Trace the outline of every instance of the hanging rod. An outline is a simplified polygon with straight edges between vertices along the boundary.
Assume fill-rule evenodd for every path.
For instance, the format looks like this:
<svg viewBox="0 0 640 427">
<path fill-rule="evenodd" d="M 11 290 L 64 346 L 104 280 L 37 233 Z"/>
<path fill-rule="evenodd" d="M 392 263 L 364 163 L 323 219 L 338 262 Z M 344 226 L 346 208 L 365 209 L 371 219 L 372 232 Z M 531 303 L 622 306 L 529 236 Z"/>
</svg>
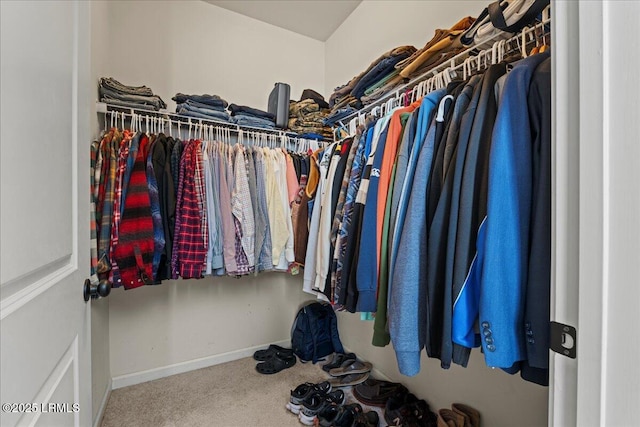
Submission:
<svg viewBox="0 0 640 427">
<path fill-rule="evenodd" d="M 208 125 L 228 129 L 238 135 L 241 133 L 245 134 L 250 133 L 262 133 L 267 135 L 319 142 L 321 144 L 329 141 L 325 139 L 301 138 L 298 134 L 277 129 L 271 129 L 248 126 L 241 126 L 234 123 L 220 121 L 218 120 L 193 117 L 172 113 L 166 110 L 155 110 L 139 109 L 115 105 L 102 102 L 96 102 L 96 113 L 101 114 L 108 115 L 113 113 L 130 118 L 137 116 L 141 116 L 143 120 L 158 119 L 169 121 L 171 125 L 197 126 Z"/>
<path fill-rule="evenodd" d="M 545 26 L 551 22 L 551 17 L 543 17 L 543 19 L 535 24 L 524 28 L 514 35 L 505 39 L 505 32 L 500 32 L 474 46 L 468 48 L 452 58 L 432 68 L 399 87 L 391 91 L 377 100 L 343 118 L 335 123 L 340 127 L 347 128 L 343 123 L 348 123 L 355 118 L 385 104 L 391 100 L 398 100 L 407 89 L 413 89 L 422 83 L 434 78 L 440 73 L 448 69 L 454 70 L 461 68 L 464 64 L 464 60 L 471 58 L 477 58 L 492 52 L 493 47 L 489 49 L 477 50 L 482 46 L 484 46 L 493 41 L 496 43 L 503 41 L 507 44 L 514 42 L 519 42 L 519 39 L 539 29 L 544 29 Z"/>
</svg>

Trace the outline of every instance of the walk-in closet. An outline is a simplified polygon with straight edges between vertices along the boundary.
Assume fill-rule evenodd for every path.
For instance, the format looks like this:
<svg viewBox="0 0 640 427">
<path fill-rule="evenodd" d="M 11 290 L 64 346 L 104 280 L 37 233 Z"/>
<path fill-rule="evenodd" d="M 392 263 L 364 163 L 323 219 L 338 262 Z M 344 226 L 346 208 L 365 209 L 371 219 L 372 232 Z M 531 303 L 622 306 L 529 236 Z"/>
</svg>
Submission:
<svg viewBox="0 0 640 427">
<path fill-rule="evenodd" d="M 547 0 L 390 1 L 364 0 L 157 0 L 33 1 L 1 0 L 0 334 L 2 426 L 409 426 L 466 427 L 640 425 L 634 410 L 640 400 L 638 286 L 634 285 L 640 263 L 640 95 L 636 81 L 640 67 L 639 2 Z"/>
</svg>

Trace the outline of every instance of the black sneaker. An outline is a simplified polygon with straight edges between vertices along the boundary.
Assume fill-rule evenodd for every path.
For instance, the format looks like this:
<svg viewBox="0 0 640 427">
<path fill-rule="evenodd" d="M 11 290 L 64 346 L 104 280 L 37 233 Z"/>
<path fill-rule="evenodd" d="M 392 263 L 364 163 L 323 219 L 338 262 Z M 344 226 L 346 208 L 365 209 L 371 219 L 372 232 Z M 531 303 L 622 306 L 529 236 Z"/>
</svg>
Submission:
<svg viewBox="0 0 640 427">
<path fill-rule="evenodd" d="M 313 425 L 317 415 L 330 405 L 341 405 L 345 399 L 344 392 L 341 390 L 337 390 L 326 394 L 318 392 L 312 394 L 303 401 L 298 415 L 301 423 L 307 425 Z"/>
<path fill-rule="evenodd" d="M 389 398 L 386 404 L 384 416 L 389 425 L 395 426 L 418 427 L 437 427 L 437 415 L 431 411 L 426 401 L 419 399 L 411 393 L 399 393 Z"/>
<path fill-rule="evenodd" d="M 331 386 L 327 380 L 318 384 L 308 383 L 301 384 L 291 391 L 290 402 L 284 406 L 294 414 L 298 415 L 303 401 L 314 393 L 320 393 L 325 394 L 330 392 Z"/>
<path fill-rule="evenodd" d="M 342 406 L 335 404 L 325 406 L 317 415 L 318 425 L 321 427 L 352 427 L 358 416 L 362 414 L 362 408 L 358 403 Z"/>
<path fill-rule="evenodd" d="M 316 415 L 318 420 L 318 425 L 322 427 L 330 427 L 335 425 L 336 420 L 343 410 L 343 408 L 336 404 L 327 405 Z"/>
<path fill-rule="evenodd" d="M 341 411 L 336 418 L 332 426 L 335 427 L 352 427 L 358 416 L 363 410 L 360 404 L 356 403 L 343 406 Z"/>
<path fill-rule="evenodd" d="M 378 413 L 374 411 L 371 411 L 366 413 L 362 412 L 358 414 L 353 424 L 353 427 L 378 427 L 379 423 L 379 417 Z"/>
</svg>

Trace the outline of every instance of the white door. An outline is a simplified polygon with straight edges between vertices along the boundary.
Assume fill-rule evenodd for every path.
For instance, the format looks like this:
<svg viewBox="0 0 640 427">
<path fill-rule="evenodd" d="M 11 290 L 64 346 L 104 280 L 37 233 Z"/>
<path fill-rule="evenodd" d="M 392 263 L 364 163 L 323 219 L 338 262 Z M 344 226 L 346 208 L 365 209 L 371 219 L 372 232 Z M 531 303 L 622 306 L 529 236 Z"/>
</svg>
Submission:
<svg viewBox="0 0 640 427">
<path fill-rule="evenodd" d="M 10 1 L 1 1 L 0 5 L 1 79 L 0 141 L 0 225 L 1 241 L 0 264 L 0 322 L 1 402 L 0 425 L 87 426 L 91 424 L 90 333 L 90 306 L 82 299 L 82 285 L 89 269 L 88 175 L 90 133 L 89 124 L 90 8 L 84 1 Z"/>
<path fill-rule="evenodd" d="M 640 291 L 638 280 L 640 269 L 640 95 L 638 80 L 640 65 L 640 33 L 626 29 L 635 28 L 640 14 L 640 1 L 570 2 L 556 1 L 553 15 L 555 25 L 553 35 L 554 70 L 555 202 L 555 297 L 552 301 L 552 320 L 577 327 L 577 359 L 572 359 L 553 353 L 549 424 L 553 426 L 602 426 L 623 427 L 639 425 L 637 412 L 640 399 L 640 340 L 638 314 Z"/>
</svg>

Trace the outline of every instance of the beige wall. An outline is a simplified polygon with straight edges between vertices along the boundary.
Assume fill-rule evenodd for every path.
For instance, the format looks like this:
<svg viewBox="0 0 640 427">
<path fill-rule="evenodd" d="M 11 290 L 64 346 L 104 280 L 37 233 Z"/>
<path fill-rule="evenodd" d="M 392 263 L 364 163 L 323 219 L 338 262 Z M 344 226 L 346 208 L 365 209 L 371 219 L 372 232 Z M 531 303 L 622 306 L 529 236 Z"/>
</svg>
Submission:
<svg viewBox="0 0 640 427">
<path fill-rule="evenodd" d="M 324 91 L 324 43 L 199 1 L 112 1 L 94 11 L 94 26 L 107 27 L 108 38 L 102 48 L 94 50 L 94 62 L 105 65 L 99 71 L 129 85 L 147 84 L 174 109 L 175 105 L 170 99 L 176 92 L 218 94 L 228 101 L 266 109 L 268 96 L 275 82 L 290 83 L 292 98 L 298 98 L 305 87 Z M 111 377 L 116 377 L 288 339 L 293 318 L 300 303 L 307 299 L 301 290 L 301 276 L 291 277 L 276 272 L 238 280 L 229 278 L 166 282 L 159 286 L 133 290 L 113 289 L 108 305 L 108 331 L 102 323 L 94 330 L 97 339 L 110 354 Z M 110 338 L 109 343 L 104 340 L 105 331 Z"/>
<path fill-rule="evenodd" d="M 159 286 L 146 287 L 130 291 L 116 289 L 110 297 L 111 370 L 114 377 L 167 366 L 289 339 L 291 325 L 300 304 L 308 298 L 301 292 L 301 281 L 279 273 L 266 273 L 254 278 L 235 279 L 231 278 L 176 281 L 168 281 Z"/>
<path fill-rule="evenodd" d="M 175 104 L 170 98 L 178 92 L 218 94 L 229 102 L 266 109 L 269 94 L 277 81 L 291 84 L 291 98 L 298 99 L 304 88 L 312 88 L 321 92 L 324 88 L 324 43 L 200 1 L 115 1 L 109 3 L 108 12 L 110 51 L 110 75 L 128 85 L 145 84 L 162 97 L 173 111 Z"/>
<path fill-rule="evenodd" d="M 485 425 L 494 427 L 527 426 L 541 426 L 547 424 L 548 389 L 522 380 L 519 376 L 511 376 L 500 370 L 494 370 L 486 367 L 482 354 L 475 349 L 467 369 L 455 366 L 448 370 L 441 370 L 439 360 L 428 359 L 423 351 L 421 372 L 416 377 L 406 377 L 399 373 L 394 351 L 391 347 L 381 348 L 371 346 L 373 323 L 361 321 L 359 316 L 341 312 L 339 316 L 340 335 L 344 345 L 364 359 L 371 361 L 383 374 L 406 385 L 415 393 L 429 402 L 433 408 L 449 407 L 452 402 L 468 403 L 481 411 Z M 327 96 L 338 86 L 363 70 L 382 53 L 397 46 L 408 44 L 421 48 L 433 35 L 435 28 L 448 28 L 464 16 L 477 16 L 487 3 L 482 1 L 369 1 L 365 0 L 345 21 L 327 41 L 325 47 L 325 79 Z"/>
</svg>

